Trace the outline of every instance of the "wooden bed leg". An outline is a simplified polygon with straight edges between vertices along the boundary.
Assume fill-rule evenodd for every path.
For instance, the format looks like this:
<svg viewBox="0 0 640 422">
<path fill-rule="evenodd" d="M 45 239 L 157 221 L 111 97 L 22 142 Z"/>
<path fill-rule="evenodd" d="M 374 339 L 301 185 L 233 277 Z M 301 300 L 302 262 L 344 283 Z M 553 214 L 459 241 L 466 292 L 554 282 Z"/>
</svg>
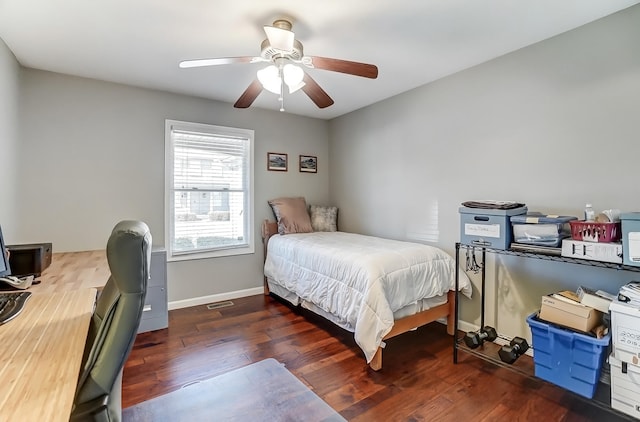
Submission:
<svg viewBox="0 0 640 422">
<path fill-rule="evenodd" d="M 264 277 L 264 295 L 267 296 L 270 294 L 268 283 L 267 281 L 267 277 Z"/>
<path fill-rule="evenodd" d="M 447 333 L 450 335 L 454 335 L 455 317 L 455 301 L 457 300 L 457 296 L 455 292 L 449 290 L 447 299 L 448 301 L 447 328 Z"/>
<path fill-rule="evenodd" d="M 263 265 L 266 261 L 268 247 L 267 249 L 269 238 L 278 232 L 277 223 L 264 220 L 261 227 L 261 231 L 264 248 L 263 249 L 264 254 Z M 267 278 L 265 275 L 264 280 L 264 295 L 267 296 L 271 293 L 268 286 Z"/>
<path fill-rule="evenodd" d="M 378 347 L 378 348 L 373 358 L 369 364 L 372 370 L 377 371 L 379 371 L 382 367 L 382 347 Z"/>
</svg>

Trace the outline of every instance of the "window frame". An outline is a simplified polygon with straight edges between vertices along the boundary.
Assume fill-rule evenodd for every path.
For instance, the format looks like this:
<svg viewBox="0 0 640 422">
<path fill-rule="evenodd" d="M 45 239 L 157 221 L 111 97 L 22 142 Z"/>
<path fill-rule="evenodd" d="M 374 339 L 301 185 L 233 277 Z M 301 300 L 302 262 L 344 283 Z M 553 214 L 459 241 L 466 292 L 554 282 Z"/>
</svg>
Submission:
<svg viewBox="0 0 640 422">
<path fill-rule="evenodd" d="M 165 245 L 168 261 L 179 261 L 251 254 L 255 253 L 254 192 L 254 130 L 237 128 L 167 119 L 165 119 L 165 211 Z M 245 197 L 244 219 L 245 223 L 244 232 L 247 242 L 246 246 L 221 247 L 215 250 L 174 253 L 173 244 L 175 233 L 175 201 L 174 176 L 174 160 L 175 150 L 172 135 L 173 130 L 182 130 L 224 137 L 248 138 L 248 162 L 246 168 L 248 172 L 248 185 Z"/>
</svg>

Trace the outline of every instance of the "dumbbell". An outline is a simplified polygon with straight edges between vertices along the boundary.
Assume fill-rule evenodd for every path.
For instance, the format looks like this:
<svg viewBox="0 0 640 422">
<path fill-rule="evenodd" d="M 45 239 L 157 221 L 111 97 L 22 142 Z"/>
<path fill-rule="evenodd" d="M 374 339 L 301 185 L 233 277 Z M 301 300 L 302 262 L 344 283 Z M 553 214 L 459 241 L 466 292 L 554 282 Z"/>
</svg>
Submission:
<svg viewBox="0 0 640 422">
<path fill-rule="evenodd" d="M 500 358 L 503 362 L 511 364 L 515 362 L 518 358 L 528 350 L 529 346 L 525 339 L 518 337 L 514 337 L 511 341 L 509 346 L 506 345 L 501 347 L 501 348 L 498 352 Z"/>
<path fill-rule="evenodd" d="M 480 346 L 485 340 L 490 341 L 494 341 L 497 337 L 497 332 L 492 326 L 486 326 L 479 330 L 471 332 L 467 332 L 464 338 L 465 344 L 470 348 L 474 349 Z"/>
</svg>

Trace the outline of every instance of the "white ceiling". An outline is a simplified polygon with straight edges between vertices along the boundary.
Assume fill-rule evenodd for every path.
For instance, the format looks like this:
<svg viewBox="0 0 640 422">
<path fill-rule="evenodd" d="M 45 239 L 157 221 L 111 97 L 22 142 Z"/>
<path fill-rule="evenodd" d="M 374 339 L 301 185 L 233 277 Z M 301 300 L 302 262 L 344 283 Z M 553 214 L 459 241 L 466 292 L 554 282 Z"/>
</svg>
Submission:
<svg viewBox="0 0 640 422">
<path fill-rule="evenodd" d="M 286 112 L 325 119 L 330 119 L 572 29 L 640 2 L 636 0 L 299 0 L 234 0 L 0 0 L 0 36 L 23 66 L 38 69 L 191 95 L 234 103 L 264 64 L 238 64 L 181 70 L 177 65 L 181 60 L 213 57 L 258 56 L 265 34 L 262 27 L 281 17 L 293 19 L 296 38 L 303 43 L 305 55 L 337 58 L 374 64 L 379 67 L 379 76 L 375 80 L 310 68 L 309 73 L 334 100 L 335 105 L 319 110 L 302 91 L 284 97 Z M 252 106 L 275 110 L 279 108 L 276 95 L 263 90 Z"/>
</svg>

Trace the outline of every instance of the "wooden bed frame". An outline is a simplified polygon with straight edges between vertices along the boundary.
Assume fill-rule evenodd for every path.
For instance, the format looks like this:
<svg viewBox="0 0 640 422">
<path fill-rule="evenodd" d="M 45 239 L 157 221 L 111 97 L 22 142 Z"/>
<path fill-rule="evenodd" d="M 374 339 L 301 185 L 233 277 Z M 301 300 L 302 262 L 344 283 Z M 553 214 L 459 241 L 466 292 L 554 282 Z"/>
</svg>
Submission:
<svg viewBox="0 0 640 422">
<path fill-rule="evenodd" d="M 382 340 L 386 340 L 421 326 L 425 325 L 443 317 L 447 317 L 447 332 L 450 336 L 454 334 L 454 313 L 456 296 L 454 291 L 449 291 L 447 295 L 447 302 L 443 304 L 415 314 L 396 320 L 391 330 Z M 268 242 L 271 236 L 278 233 L 277 223 L 273 221 L 264 220 L 262 227 L 262 236 L 264 248 L 264 259 L 266 260 Z M 379 347 L 369 365 L 375 372 L 382 368 L 382 347 Z M 264 295 L 270 294 L 266 275 L 264 278 Z"/>
</svg>

